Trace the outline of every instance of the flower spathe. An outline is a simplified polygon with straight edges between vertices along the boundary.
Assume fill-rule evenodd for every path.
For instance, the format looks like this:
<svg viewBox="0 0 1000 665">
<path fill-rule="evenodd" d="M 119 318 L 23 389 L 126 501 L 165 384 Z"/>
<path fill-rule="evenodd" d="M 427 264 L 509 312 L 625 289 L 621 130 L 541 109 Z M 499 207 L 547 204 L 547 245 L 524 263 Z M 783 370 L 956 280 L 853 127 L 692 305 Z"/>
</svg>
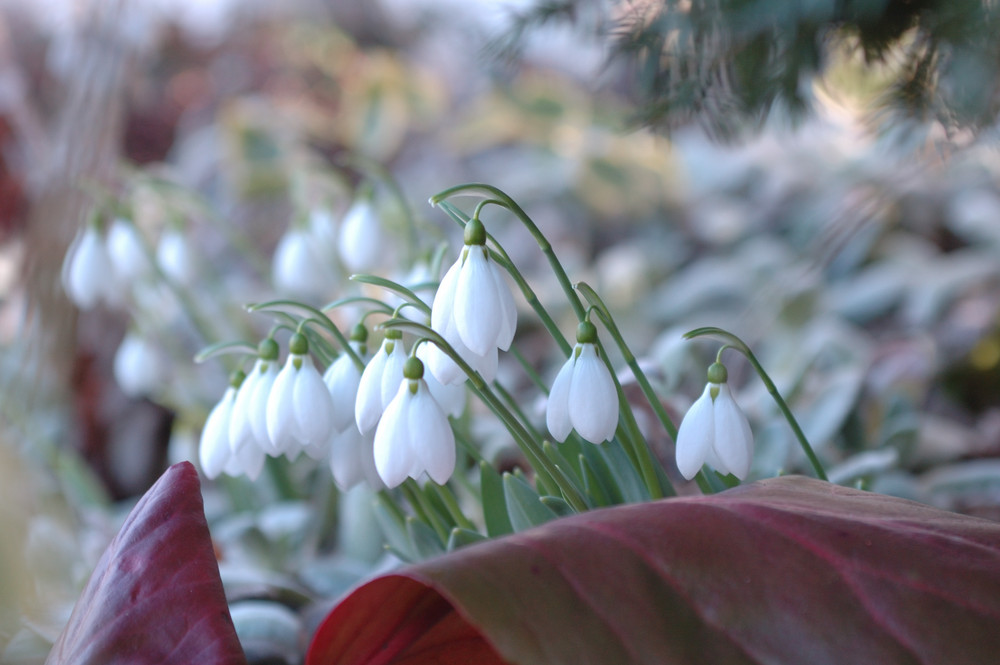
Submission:
<svg viewBox="0 0 1000 665">
<path fill-rule="evenodd" d="M 447 417 L 431 394 L 423 377 L 423 364 L 418 358 L 410 357 L 407 361 L 405 377 L 378 424 L 374 441 L 374 457 L 376 470 L 388 488 L 396 487 L 408 477 L 418 479 L 426 472 L 435 483 L 444 484 L 455 470 L 456 454 L 454 435 Z"/>
<path fill-rule="evenodd" d="M 333 408 L 332 399 L 327 388 L 308 353 L 308 343 L 304 335 L 297 333 L 292 336 L 289 345 L 290 352 L 285 364 L 275 379 L 267 399 L 266 416 L 266 428 L 273 450 L 292 459 L 303 449 L 316 460 L 325 457 L 333 429 L 332 412 Z"/>
<path fill-rule="evenodd" d="M 570 357 L 558 372 L 551 389 L 546 407 L 546 425 L 554 440 L 563 442 L 574 428 L 583 439 L 594 443 L 600 443 L 613 437 L 618 424 L 619 410 L 617 390 L 610 372 L 598 355 L 596 347 L 596 328 L 588 322 L 582 322 L 577 337 L 578 341 Z"/>
<path fill-rule="evenodd" d="M 717 382 L 709 381 L 699 399 L 693 404 L 684 417 L 678 430 L 676 442 L 676 458 L 678 469 L 687 480 L 693 478 L 705 463 L 722 473 L 734 475 L 742 481 L 748 475 L 753 455 L 754 443 L 748 420 L 734 399 L 726 382 L 724 371 L 716 375 Z"/>
</svg>

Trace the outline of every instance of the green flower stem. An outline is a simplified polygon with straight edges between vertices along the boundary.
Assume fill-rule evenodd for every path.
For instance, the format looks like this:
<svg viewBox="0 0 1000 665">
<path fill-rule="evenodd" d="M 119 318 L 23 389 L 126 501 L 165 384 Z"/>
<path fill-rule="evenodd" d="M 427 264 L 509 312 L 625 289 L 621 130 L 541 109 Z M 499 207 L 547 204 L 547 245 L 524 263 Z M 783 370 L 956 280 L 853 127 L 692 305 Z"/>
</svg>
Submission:
<svg viewBox="0 0 1000 665">
<path fill-rule="evenodd" d="M 543 453 L 537 441 L 533 439 L 523 425 L 493 392 L 479 373 L 472 369 L 441 335 L 427 326 L 411 321 L 398 319 L 385 322 L 381 326 L 388 328 L 398 328 L 412 332 L 433 342 L 455 362 L 469 378 L 471 388 L 480 398 L 501 420 L 510 432 L 538 474 L 545 474 L 559 487 L 567 501 L 576 510 L 581 512 L 587 510 L 587 505 L 580 492 L 553 464 Z"/>
<path fill-rule="evenodd" d="M 382 301 L 368 296 L 353 296 L 349 297 L 341 298 L 324 305 L 320 310 L 326 312 L 337 308 L 343 306 L 351 304 L 363 303 L 371 305 L 389 315 L 393 313 L 393 308 Z"/>
<path fill-rule="evenodd" d="M 559 345 L 566 357 L 571 353 L 572 347 L 563 335 L 526 280 L 494 238 L 488 234 L 489 238 L 495 248 L 491 250 L 491 257 L 504 267 L 514 280 L 528 304 L 535 311 L 542 323 Z M 443 201 L 440 205 L 457 223 L 464 224 L 470 219 L 461 211 L 449 203 Z"/>
<path fill-rule="evenodd" d="M 605 304 L 596 292 L 586 282 L 578 282 L 576 287 L 595 309 L 611 335 L 636 379 L 641 390 L 671 439 L 676 440 L 677 430 L 655 391 L 639 365 L 636 358 L 627 345 L 622 335 Z"/>
<path fill-rule="evenodd" d="M 546 397 L 549 393 L 549 388 L 535 369 L 528 361 L 520 351 L 516 345 L 511 345 L 509 351 L 519 363 L 532 382 Z"/>
<path fill-rule="evenodd" d="M 350 276 L 349 280 L 381 287 L 400 295 L 412 305 L 416 307 L 428 315 L 431 313 L 431 308 L 424 302 L 411 290 L 391 280 L 374 275 L 366 274 L 356 274 Z"/>
<path fill-rule="evenodd" d="M 496 379 L 491 386 L 505 404 L 520 420 L 532 439 L 538 441 L 543 439 L 543 435 L 533 427 L 526 415 L 509 392 Z"/>
<path fill-rule="evenodd" d="M 706 327 L 693 330 L 683 335 L 687 340 L 702 336 L 711 336 L 723 339 L 726 344 L 744 355 L 758 374 L 770 394 L 792 429 L 801 447 L 806 455 L 818 478 L 828 480 L 825 470 L 790 409 L 773 382 L 747 344 L 734 334 L 716 327 Z"/>
<path fill-rule="evenodd" d="M 656 469 L 655 462 L 648 445 L 639 428 L 622 387 L 606 354 L 602 347 L 601 355 L 610 372 L 615 384 L 622 415 L 628 435 L 626 438 L 633 451 L 630 457 L 634 457 L 636 466 L 653 500 L 677 494 L 671 487 L 664 488 L 661 484 Z"/>
<path fill-rule="evenodd" d="M 195 355 L 194 362 L 200 364 L 218 355 L 231 354 L 251 355 L 255 356 L 257 353 L 257 347 L 249 342 L 243 341 L 229 341 L 227 342 L 221 342 L 210 345 L 204 348 Z"/>
<path fill-rule="evenodd" d="M 279 308 L 289 308 L 302 310 L 308 313 L 311 318 L 321 325 L 336 338 L 344 353 L 348 354 L 359 369 L 363 369 L 365 365 L 338 327 L 325 315 L 320 310 L 305 304 L 288 300 L 274 300 L 263 303 L 248 305 L 247 310 L 251 312 L 262 312 L 288 314 Z"/>
<path fill-rule="evenodd" d="M 708 495 L 713 494 L 717 491 L 702 468 L 696 475 L 695 478 L 696 483 L 703 494 Z"/>
<path fill-rule="evenodd" d="M 441 540 L 441 544 L 445 545 L 448 541 L 450 529 L 442 520 L 434 506 L 430 502 L 418 483 L 412 478 L 407 478 L 400 487 L 420 518 L 432 528 Z"/>
<path fill-rule="evenodd" d="M 437 494 L 446 507 L 450 515 L 457 525 L 461 528 L 473 531 L 478 531 L 476 527 L 464 514 L 461 509 L 455 496 L 447 485 L 439 485 L 435 483 L 429 483 L 428 487 Z"/>
<path fill-rule="evenodd" d="M 295 482 L 293 482 L 288 472 L 288 468 L 284 462 L 278 458 L 267 456 L 265 460 L 265 469 L 279 496 L 282 500 L 297 499 L 301 498 Z"/>
<path fill-rule="evenodd" d="M 454 196 L 474 196 L 499 200 L 501 204 L 517 217 L 533 236 L 548 260 L 559 283 L 570 302 L 578 318 L 582 320 L 584 313 L 584 308 L 573 288 L 572 284 L 561 264 L 557 258 L 551 245 L 532 220 L 512 198 L 498 188 L 485 184 L 472 183 L 455 186 L 445 190 L 430 198 L 431 205 L 436 206 Z"/>
</svg>

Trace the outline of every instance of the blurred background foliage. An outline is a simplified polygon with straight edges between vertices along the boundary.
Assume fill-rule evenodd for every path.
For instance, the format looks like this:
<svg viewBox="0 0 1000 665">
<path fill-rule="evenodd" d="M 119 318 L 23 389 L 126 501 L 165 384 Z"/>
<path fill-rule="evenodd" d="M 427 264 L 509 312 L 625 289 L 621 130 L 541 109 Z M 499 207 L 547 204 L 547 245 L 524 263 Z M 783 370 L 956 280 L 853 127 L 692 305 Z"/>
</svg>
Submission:
<svg viewBox="0 0 1000 665">
<path fill-rule="evenodd" d="M 194 459 L 198 430 L 225 385 L 226 365 L 190 362 L 197 349 L 218 340 L 261 337 L 270 322 L 248 316 L 241 305 L 280 294 L 270 278 L 270 255 L 290 224 L 310 209 L 328 209 L 331 238 L 359 183 L 375 183 L 375 202 L 388 229 L 399 229 L 411 214 L 422 231 L 419 247 L 400 248 L 384 274 L 404 274 L 457 229 L 423 201 L 457 182 L 487 182 L 507 191 L 534 217 L 573 276 L 602 292 L 671 412 L 679 417 L 699 393 L 714 346 L 681 341 L 680 333 L 701 325 L 724 326 L 749 341 L 776 381 L 835 480 L 1000 520 L 1000 160 L 996 148 L 996 6 L 988 2 L 623 2 L 522 3 L 406 2 L 172 3 L 131 1 L 67 3 L 53 20 L 26 2 L 3 6 L 0 73 L 0 646 L 2 662 L 40 662 L 100 551 L 130 503 L 171 460 Z M 295 663 L 322 604 L 385 561 L 369 495 L 335 492 L 326 466 L 304 463 L 285 468 L 298 492 L 266 477 L 206 484 L 206 505 L 238 628 L 253 659 Z M 179 225 L 197 250 L 200 269 L 194 284 L 133 288 L 125 309 L 101 308 L 76 315 L 58 286 L 62 257 L 96 192 L 126 206 L 151 248 L 167 227 Z M 734 359 L 729 374 L 757 435 L 756 477 L 805 469 L 790 433 L 747 368 Z M 128 327 L 138 327 L 163 352 L 162 381 L 152 395 L 130 398 L 114 383 L 114 352 Z M 569 333 L 575 323 L 532 240 L 499 214 L 485 221 Z M 522 350 L 550 378 L 561 359 L 526 314 Z M 500 373 L 535 417 L 540 397 L 513 362 Z M 332 274 L 319 301 L 359 292 L 331 252 Z M 475 424 L 496 460 L 515 455 L 498 424 Z M 649 417 L 642 423 L 669 467 L 673 447 Z"/>
</svg>

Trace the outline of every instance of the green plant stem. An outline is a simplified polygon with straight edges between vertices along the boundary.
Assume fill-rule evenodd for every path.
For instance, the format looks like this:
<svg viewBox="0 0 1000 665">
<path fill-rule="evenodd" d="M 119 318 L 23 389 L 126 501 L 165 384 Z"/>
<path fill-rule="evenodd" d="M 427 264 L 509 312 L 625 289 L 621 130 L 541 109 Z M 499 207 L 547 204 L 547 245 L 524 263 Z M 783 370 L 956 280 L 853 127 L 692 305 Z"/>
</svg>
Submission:
<svg viewBox="0 0 1000 665">
<path fill-rule="evenodd" d="M 546 396 L 549 394 L 549 388 L 535 369 L 528 361 L 520 351 L 516 345 L 512 345 L 509 351 L 519 363 L 524 371 L 535 386 Z"/>
<path fill-rule="evenodd" d="M 447 544 L 450 530 L 444 523 L 434 507 L 429 501 L 423 490 L 413 478 L 407 478 L 401 486 L 401 488 L 415 510 L 422 516 L 424 521 L 432 528 L 440 539 L 442 545 Z"/>
<path fill-rule="evenodd" d="M 416 307 L 429 316 L 431 312 L 431 307 L 424 302 L 411 290 L 391 280 L 374 275 L 366 274 L 354 274 L 349 280 L 381 287 L 400 295 L 412 305 Z"/>
<path fill-rule="evenodd" d="M 461 528 L 473 531 L 477 531 L 475 526 L 464 514 L 461 509 L 455 496 L 447 485 L 431 484 L 431 489 L 436 492 L 446 507 L 449 513 L 457 525 Z"/>
<path fill-rule="evenodd" d="M 309 313 L 309 317 L 321 325 L 336 338 L 344 353 L 348 354 L 359 369 L 363 369 L 365 364 L 351 346 L 348 340 L 339 329 L 323 312 L 309 305 L 289 300 L 275 300 L 262 303 L 248 305 L 247 310 L 251 312 L 262 312 L 288 314 L 279 308 L 283 307 L 302 310 Z"/>
<path fill-rule="evenodd" d="M 828 480 L 827 474 L 809 442 L 790 409 L 773 382 L 747 344 L 734 334 L 716 327 L 705 327 L 690 331 L 683 336 L 687 339 L 691 339 L 702 336 L 712 336 L 721 338 L 731 347 L 744 355 L 758 374 L 765 386 L 789 424 L 815 472 L 819 479 Z"/>
<path fill-rule="evenodd" d="M 548 260 L 559 283 L 570 302 L 578 318 L 582 319 L 584 315 L 584 309 L 565 271 L 557 258 L 551 245 L 532 220 L 512 198 L 499 189 L 490 185 L 478 183 L 470 183 L 449 188 L 430 198 L 431 205 L 436 206 L 454 196 L 475 196 L 497 200 L 518 218 L 531 234 Z"/>
</svg>

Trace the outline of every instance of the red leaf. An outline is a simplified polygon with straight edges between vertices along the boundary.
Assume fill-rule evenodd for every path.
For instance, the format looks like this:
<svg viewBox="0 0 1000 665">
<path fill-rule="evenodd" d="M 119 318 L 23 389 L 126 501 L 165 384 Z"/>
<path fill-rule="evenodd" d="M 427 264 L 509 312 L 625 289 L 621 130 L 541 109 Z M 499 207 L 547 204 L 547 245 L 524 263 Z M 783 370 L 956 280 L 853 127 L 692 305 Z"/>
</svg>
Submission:
<svg viewBox="0 0 1000 665">
<path fill-rule="evenodd" d="M 186 461 L 170 467 L 136 505 L 98 563 L 67 624 L 48 657 L 46 665 L 177 664 L 237 665 L 246 663 L 230 617 L 204 513 L 197 471 Z"/>
<path fill-rule="evenodd" d="M 800 477 L 783 477 L 756 483 L 710 497 L 684 498 L 610 508 L 551 522 L 532 530 L 475 545 L 375 580 L 353 591 L 322 623 L 307 654 L 307 665 L 487 662 L 581 664 L 826 663 L 996 663 L 1000 637 L 1000 524 L 941 511 L 909 501 L 862 492 Z M 476 645 L 476 651 L 452 657 L 459 645 Z"/>
</svg>

